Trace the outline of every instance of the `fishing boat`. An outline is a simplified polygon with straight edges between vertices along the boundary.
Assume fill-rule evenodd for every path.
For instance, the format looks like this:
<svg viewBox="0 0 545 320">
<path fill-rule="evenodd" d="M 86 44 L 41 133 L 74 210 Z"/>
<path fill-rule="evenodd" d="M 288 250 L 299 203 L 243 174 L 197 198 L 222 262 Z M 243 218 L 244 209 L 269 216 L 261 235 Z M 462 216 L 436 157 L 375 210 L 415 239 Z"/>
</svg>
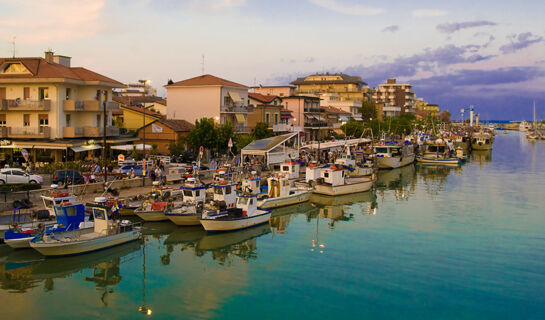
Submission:
<svg viewBox="0 0 545 320">
<path fill-rule="evenodd" d="M 148 199 L 139 208 L 134 211 L 136 215 L 145 221 L 165 221 L 170 220 L 165 216 L 164 212 L 167 206 L 167 201 L 155 201 Z"/>
<path fill-rule="evenodd" d="M 351 152 L 349 147 L 346 147 L 343 153 L 335 160 L 335 164 L 346 167 L 348 169 L 347 174 L 350 176 L 367 176 L 373 174 L 375 170 L 372 161 L 366 161 L 365 156 L 361 161 L 357 161 L 356 155 Z"/>
<path fill-rule="evenodd" d="M 393 169 L 405 166 L 410 164 L 415 161 L 415 157 L 414 146 L 408 142 L 401 145 L 396 143 L 388 144 L 380 144 L 375 146 L 375 151 L 377 159 L 378 167 L 380 169 Z"/>
<path fill-rule="evenodd" d="M 267 179 L 268 187 L 268 193 L 265 195 L 259 198 L 257 206 L 262 209 L 269 209 L 287 206 L 308 201 L 311 191 L 307 189 L 301 189 L 293 187 L 288 175 L 284 175 L 279 173 Z"/>
<path fill-rule="evenodd" d="M 30 246 L 45 256 L 63 256 L 81 254 L 111 247 L 139 239 L 141 236 L 141 228 L 128 220 L 119 221 L 112 212 L 111 208 L 98 204 L 88 204 L 85 206 L 91 210 L 94 218 L 94 227 L 50 234 L 45 234 L 41 237 L 37 237 L 31 240 Z"/>
<path fill-rule="evenodd" d="M 206 198 L 206 187 L 198 182 L 194 177 L 187 179 L 184 185 L 179 188 L 183 193 L 183 202 L 176 201 L 170 202 L 168 207 L 164 212 L 165 217 L 177 225 L 183 226 L 200 225 L 199 218 L 198 216 L 202 213 L 203 208 Z"/>
<path fill-rule="evenodd" d="M 266 193 L 266 186 L 262 186 L 261 184 L 262 182 L 261 178 L 257 176 L 257 172 L 252 170 L 251 175 L 251 176 L 247 178 L 243 178 L 241 181 L 241 194 L 244 193 L 248 193 L 252 194 L 257 195 L 264 193 Z"/>
<path fill-rule="evenodd" d="M 475 133 L 472 137 L 472 149 L 475 150 L 491 150 L 494 140 L 493 135 L 487 132 L 483 131 Z"/>
<path fill-rule="evenodd" d="M 320 169 L 320 177 L 316 182 L 314 189 L 314 193 L 332 196 L 342 195 L 347 194 L 367 191 L 371 189 L 376 178 L 374 174 L 370 176 L 352 177 L 348 177 L 346 172 L 350 170 L 342 166 L 331 164 L 333 165 L 327 165 Z"/>
<path fill-rule="evenodd" d="M 21 228 L 16 222 L 11 230 L 6 231 L 4 240 L 7 245 L 13 248 L 30 248 L 30 241 L 35 237 L 43 233 L 50 234 L 85 228 L 92 228 L 94 224 L 92 221 L 86 221 L 85 210 L 85 206 L 82 204 L 77 204 L 73 205 L 65 205 L 55 206 L 56 224 L 52 226 L 46 227 L 42 224 L 40 224 L 34 228 Z M 14 215 L 18 214 L 14 208 Z"/>
<path fill-rule="evenodd" d="M 205 211 L 200 219 L 200 221 L 206 231 L 211 232 L 233 231 L 247 228 L 268 222 L 271 215 L 271 210 L 259 209 L 257 206 L 257 197 L 255 194 L 245 193 L 237 196 L 237 203 L 235 208 L 228 210 L 205 210 Z"/>
<path fill-rule="evenodd" d="M 417 157 L 417 161 L 421 163 L 428 164 L 455 165 L 459 165 L 461 160 L 457 157 L 452 155 L 451 147 L 447 144 L 445 140 L 441 139 L 437 139 L 437 140 L 427 145 L 427 147 L 424 152 L 421 156 Z"/>
<path fill-rule="evenodd" d="M 48 195 L 42 195 L 41 197 L 45 210 L 48 210 L 51 217 L 55 217 L 55 207 L 62 204 L 73 204 L 77 203 L 76 196 L 65 191 L 61 191 L 57 190 L 57 186 L 53 184 L 53 188 Z"/>
</svg>

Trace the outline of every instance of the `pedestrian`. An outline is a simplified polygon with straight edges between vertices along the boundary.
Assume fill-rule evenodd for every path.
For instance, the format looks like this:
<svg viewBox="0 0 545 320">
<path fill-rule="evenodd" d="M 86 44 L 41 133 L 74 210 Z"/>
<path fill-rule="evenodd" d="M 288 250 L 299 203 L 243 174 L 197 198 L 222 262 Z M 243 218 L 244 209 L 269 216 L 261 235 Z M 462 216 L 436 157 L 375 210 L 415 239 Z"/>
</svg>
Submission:
<svg viewBox="0 0 545 320">
<path fill-rule="evenodd" d="M 154 181 L 156 180 L 156 175 L 155 170 L 153 167 L 150 171 L 150 176 L 153 182 Z"/>
<path fill-rule="evenodd" d="M 130 179 L 133 179 L 135 176 L 133 167 L 132 169 L 131 167 L 129 175 Z"/>
</svg>

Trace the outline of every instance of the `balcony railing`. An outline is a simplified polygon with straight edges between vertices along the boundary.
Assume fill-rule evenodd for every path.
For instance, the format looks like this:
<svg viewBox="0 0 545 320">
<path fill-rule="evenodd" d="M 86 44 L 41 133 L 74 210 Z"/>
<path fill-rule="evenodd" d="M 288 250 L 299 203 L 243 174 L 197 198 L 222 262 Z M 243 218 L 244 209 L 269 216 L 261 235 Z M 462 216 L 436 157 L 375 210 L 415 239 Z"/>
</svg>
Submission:
<svg viewBox="0 0 545 320">
<path fill-rule="evenodd" d="M 107 103 L 106 107 L 108 111 L 114 111 L 119 110 L 120 106 L 119 108 L 119 103 L 118 103 L 114 101 L 108 101 L 110 102 L 105 102 Z"/>
<path fill-rule="evenodd" d="M 9 138 L 50 138 L 50 127 L 7 127 L 7 134 Z"/>
<path fill-rule="evenodd" d="M 81 101 L 75 100 L 63 100 L 63 110 L 66 112 L 75 112 L 79 111 L 96 112 L 103 112 L 103 105 L 97 100 L 85 100 Z M 107 111 L 112 111 L 119 110 L 119 103 L 112 101 L 108 101 L 110 102 L 105 102 Z"/>
<path fill-rule="evenodd" d="M 248 127 L 243 125 L 234 125 L 233 128 L 236 134 L 237 133 L 248 133 Z"/>
<path fill-rule="evenodd" d="M 222 114 L 223 113 L 235 113 L 233 114 L 240 113 L 249 113 L 249 111 L 247 107 L 233 107 L 221 106 L 220 110 Z"/>
<path fill-rule="evenodd" d="M 0 127 L 0 138 L 7 138 L 8 136 L 8 127 Z"/>
<path fill-rule="evenodd" d="M 23 100 L 17 99 L 18 100 L 2 99 L 1 109 L 5 111 L 49 111 L 51 107 L 51 100 L 31 100 L 27 99 Z"/>
<path fill-rule="evenodd" d="M 306 127 L 327 127 L 328 125 L 327 123 L 321 122 L 305 122 L 304 125 Z"/>
<path fill-rule="evenodd" d="M 80 127 L 74 127 L 68 126 L 70 127 L 64 127 L 63 130 L 63 137 L 66 138 L 74 138 L 83 137 L 84 135 L 84 128 Z"/>
</svg>

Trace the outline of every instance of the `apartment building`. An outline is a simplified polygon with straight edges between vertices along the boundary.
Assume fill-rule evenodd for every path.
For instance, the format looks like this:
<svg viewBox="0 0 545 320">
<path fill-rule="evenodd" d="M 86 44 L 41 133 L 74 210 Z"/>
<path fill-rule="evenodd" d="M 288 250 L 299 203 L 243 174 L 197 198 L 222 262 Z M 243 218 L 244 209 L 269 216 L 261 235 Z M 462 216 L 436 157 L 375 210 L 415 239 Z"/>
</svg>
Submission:
<svg viewBox="0 0 545 320">
<path fill-rule="evenodd" d="M 27 149 L 33 162 L 44 162 L 70 160 L 77 158 L 79 152 L 102 149 L 101 145 L 94 142 L 106 135 L 112 144 L 119 135 L 119 128 L 112 125 L 112 112 L 120 109 L 117 103 L 112 101 L 112 89 L 125 86 L 122 83 L 82 67 L 71 67 L 71 57 L 57 55 L 48 50 L 44 57 L 0 58 L 0 136 L 4 160 L 8 161 L 20 156 L 22 149 Z M 103 133 L 104 121 L 106 121 L 106 129 Z"/>
<path fill-rule="evenodd" d="M 257 124 L 261 122 L 263 123 L 267 123 L 270 128 L 273 128 L 273 126 L 279 124 L 281 121 L 281 108 L 282 110 L 281 100 L 279 97 L 272 95 L 264 95 L 250 92 L 248 95 L 248 104 L 253 106 L 251 113 L 248 114 L 248 127 L 250 131 L 254 130 Z"/>
<path fill-rule="evenodd" d="M 414 112 L 415 100 L 415 95 L 410 84 L 405 84 L 397 83 L 396 79 L 387 79 L 386 84 L 380 84 L 378 89 L 374 93 L 372 97 L 377 104 L 382 104 L 383 116 L 387 117 L 399 115 L 403 113 Z"/>
<path fill-rule="evenodd" d="M 310 96 L 294 95 L 296 96 L 282 97 L 282 104 L 284 108 L 292 111 L 292 125 L 303 128 L 305 135 L 305 140 L 310 141 L 316 141 L 322 137 L 321 133 L 322 129 L 327 129 L 327 121 L 321 116 L 320 101 L 320 97 Z"/>
<path fill-rule="evenodd" d="M 264 86 L 260 85 L 260 86 L 251 87 L 252 92 L 255 93 L 264 95 L 277 96 L 281 98 L 290 96 L 295 95 L 295 87 L 290 85 L 278 86 Z"/>
<path fill-rule="evenodd" d="M 248 133 L 248 115 L 251 111 L 247 104 L 248 100 L 248 87 L 231 81 L 208 74 L 176 82 L 165 86 L 167 93 L 167 119 L 184 119 L 192 123 L 202 118 L 213 118 L 217 123 L 222 124 L 228 121 L 232 123 L 236 133 Z"/>
</svg>

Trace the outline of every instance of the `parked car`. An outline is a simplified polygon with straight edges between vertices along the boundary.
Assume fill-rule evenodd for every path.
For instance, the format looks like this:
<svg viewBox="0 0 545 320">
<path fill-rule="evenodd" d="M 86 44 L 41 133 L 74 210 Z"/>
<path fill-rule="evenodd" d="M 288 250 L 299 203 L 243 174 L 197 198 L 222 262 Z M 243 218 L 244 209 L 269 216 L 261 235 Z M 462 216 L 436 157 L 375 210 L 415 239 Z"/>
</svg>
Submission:
<svg viewBox="0 0 545 320">
<path fill-rule="evenodd" d="M 39 183 L 39 184 L 43 183 L 43 179 L 40 175 L 30 174 L 21 169 L 17 168 L 5 168 L 0 170 L 0 184 L 27 183 Z"/>
<path fill-rule="evenodd" d="M 64 185 L 65 184 L 70 185 L 85 184 L 85 180 L 81 173 L 77 170 L 56 170 L 53 176 L 52 183 L 55 184 L 60 184 Z"/>
<path fill-rule="evenodd" d="M 131 171 L 131 168 L 134 172 L 134 175 L 137 176 L 143 176 L 143 170 L 142 166 L 134 164 L 126 164 L 128 165 L 124 165 L 116 169 L 115 172 L 124 174 L 125 175 L 129 175 Z"/>
</svg>

